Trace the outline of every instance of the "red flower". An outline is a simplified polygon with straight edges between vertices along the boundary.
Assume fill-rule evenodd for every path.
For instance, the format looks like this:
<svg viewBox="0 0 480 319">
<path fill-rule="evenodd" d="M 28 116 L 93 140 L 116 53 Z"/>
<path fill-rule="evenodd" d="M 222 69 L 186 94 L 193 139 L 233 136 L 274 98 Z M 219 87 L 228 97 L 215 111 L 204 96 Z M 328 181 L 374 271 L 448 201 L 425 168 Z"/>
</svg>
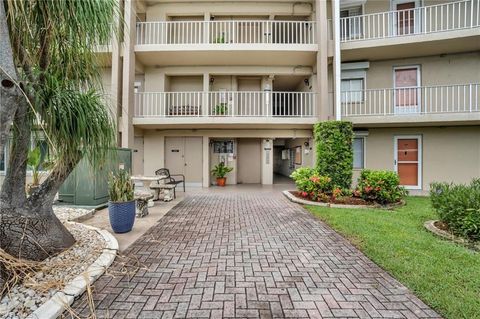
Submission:
<svg viewBox="0 0 480 319">
<path fill-rule="evenodd" d="M 318 183 L 320 180 L 320 178 L 316 176 L 312 176 L 311 178 L 310 176 L 310 181 L 315 182 L 313 183 Z"/>
<path fill-rule="evenodd" d="M 373 188 L 370 186 L 366 186 L 364 189 L 365 192 L 368 193 L 371 191 L 372 191 Z"/>
<path fill-rule="evenodd" d="M 305 198 L 308 197 L 308 193 L 307 192 L 303 192 L 302 191 L 301 196 Z"/>
</svg>

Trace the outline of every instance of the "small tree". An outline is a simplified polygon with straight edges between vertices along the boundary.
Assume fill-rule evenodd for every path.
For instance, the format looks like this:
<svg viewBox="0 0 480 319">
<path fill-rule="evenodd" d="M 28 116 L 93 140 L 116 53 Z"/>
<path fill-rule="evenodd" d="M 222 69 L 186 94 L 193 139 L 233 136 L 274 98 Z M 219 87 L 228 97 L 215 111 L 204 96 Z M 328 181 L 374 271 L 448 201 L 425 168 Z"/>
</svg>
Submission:
<svg viewBox="0 0 480 319">
<path fill-rule="evenodd" d="M 319 174 L 323 176 L 327 176 L 331 178 L 331 183 L 336 187 L 346 189 L 351 187 L 352 180 L 353 160 L 353 151 L 352 147 L 353 135 L 353 127 L 351 122 L 339 121 L 329 121 L 316 124 L 314 127 L 314 137 L 316 145 L 316 168 Z"/>
<path fill-rule="evenodd" d="M 42 260 L 71 246 L 76 241 L 55 215 L 52 208 L 55 195 L 64 181 L 83 157 L 101 159 L 106 157 L 107 149 L 115 145 L 115 125 L 102 94 L 97 57 L 94 51 L 96 43 L 105 43 L 112 35 L 112 21 L 117 10 L 118 0 L 84 0 L 78 1 L 56 0 L 33 0 L 27 1 L 5 0 L 0 3 L 0 155 L 9 136 L 13 136 L 10 149 L 9 163 L 0 194 L 0 248 L 13 256 L 33 260 Z M 49 174 L 28 197 L 25 190 L 28 156 L 32 131 L 42 129 L 56 161 Z"/>
</svg>

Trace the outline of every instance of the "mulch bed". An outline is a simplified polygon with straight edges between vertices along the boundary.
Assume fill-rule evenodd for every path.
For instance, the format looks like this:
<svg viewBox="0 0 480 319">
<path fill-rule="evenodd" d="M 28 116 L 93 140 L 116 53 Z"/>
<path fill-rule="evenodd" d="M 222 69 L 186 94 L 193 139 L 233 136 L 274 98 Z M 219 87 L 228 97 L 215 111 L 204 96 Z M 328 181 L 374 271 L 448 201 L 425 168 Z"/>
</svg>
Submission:
<svg viewBox="0 0 480 319">
<path fill-rule="evenodd" d="M 369 202 L 357 197 L 342 197 L 340 198 L 332 198 L 331 197 L 329 201 L 317 201 L 320 202 L 328 203 L 332 204 L 353 205 L 364 205 L 364 206 L 368 205 L 372 205 L 375 203 Z M 292 194 L 296 197 L 305 200 L 312 201 L 314 200 L 301 196 L 301 192 L 295 191 L 291 191 Z"/>
<path fill-rule="evenodd" d="M 352 196 L 348 197 L 344 197 L 336 198 L 330 197 L 328 201 L 314 201 L 308 198 L 303 197 L 299 191 L 288 191 L 297 198 L 314 203 L 321 203 L 339 205 L 349 205 L 362 207 L 365 206 L 376 208 L 386 209 L 388 210 L 405 205 L 405 201 L 402 201 L 385 205 L 382 205 L 378 203 L 370 201 L 367 201 L 361 198 Z"/>
</svg>

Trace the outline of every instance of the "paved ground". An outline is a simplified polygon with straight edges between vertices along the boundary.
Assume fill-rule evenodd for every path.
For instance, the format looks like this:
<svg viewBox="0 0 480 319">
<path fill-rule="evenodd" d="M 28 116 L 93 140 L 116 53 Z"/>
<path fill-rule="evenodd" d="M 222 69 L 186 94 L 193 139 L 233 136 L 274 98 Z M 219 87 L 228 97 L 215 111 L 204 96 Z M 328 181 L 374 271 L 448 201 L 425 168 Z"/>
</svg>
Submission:
<svg viewBox="0 0 480 319">
<path fill-rule="evenodd" d="M 102 276 L 96 283 L 94 297 L 98 318 L 208 318 L 286 317 L 297 318 L 371 318 L 438 318 L 438 315 L 331 229 L 314 218 L 298 205 L 288 202 L 279 191 L 266 192 L 222 193 L 207 193 L 190 196 L 163 217 L 158 223 L 124 252 L 129 256 L 138 259 L 145 267 L 133 275 Z M 82 316 L 87 316 L 88 312 L 84 297 L 75 304 Z"/>
</svg>

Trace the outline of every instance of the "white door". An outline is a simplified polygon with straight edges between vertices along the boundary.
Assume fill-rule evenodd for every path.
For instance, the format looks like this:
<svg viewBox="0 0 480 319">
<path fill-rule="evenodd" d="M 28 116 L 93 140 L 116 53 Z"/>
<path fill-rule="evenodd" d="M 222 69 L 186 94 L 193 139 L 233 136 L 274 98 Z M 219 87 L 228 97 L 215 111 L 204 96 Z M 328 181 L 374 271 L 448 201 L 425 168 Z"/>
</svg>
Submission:
<svg viewBox="0 0 480 319">
<path fill-rule="evenodd" d="M 394 112 L 397 114 L 403 114 L 416 113 L 420 112 L 421 91 L 420 86 L 420 66 L 408 66 L 406 67 L 396 67 L 394 70 Z"/>
<path fill-rule="evenodd" d="M 203 149 L 202 137 L 166 137 L 165 142 L 165 161 L 166 167 L 172 175 L 177 174 L 181 174 L 185 176 L 186 185 L 191 186 L 202 186 L 203 170 L 203 160 L 202 147 Z"/>
</svg>

